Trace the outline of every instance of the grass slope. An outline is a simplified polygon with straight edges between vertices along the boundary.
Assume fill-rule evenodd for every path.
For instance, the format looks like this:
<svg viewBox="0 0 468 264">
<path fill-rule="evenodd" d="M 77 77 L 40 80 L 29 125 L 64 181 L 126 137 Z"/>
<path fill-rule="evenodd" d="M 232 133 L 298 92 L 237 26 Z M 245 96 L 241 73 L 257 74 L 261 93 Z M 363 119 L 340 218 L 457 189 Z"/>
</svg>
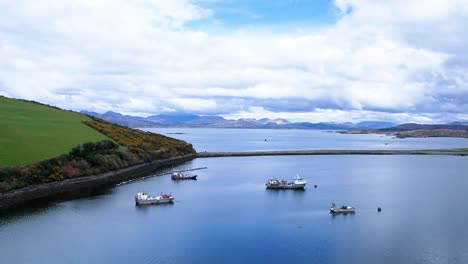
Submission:
<svg viewBox="0 0 468 264">
<path fill-rule="evenodd" d="M 82 121 L 91 121 L 89 117 L 78 113 L 62 110 L 36 103 L 2 97 L 0 95 L 0 166 L 12 166 L 28 164 L 38 161 L 51 158 L 68 152 L 74 147 L 82 143 L 100 141 L 108 138 L 104 135 L 84 124 Z"/>
</svg>

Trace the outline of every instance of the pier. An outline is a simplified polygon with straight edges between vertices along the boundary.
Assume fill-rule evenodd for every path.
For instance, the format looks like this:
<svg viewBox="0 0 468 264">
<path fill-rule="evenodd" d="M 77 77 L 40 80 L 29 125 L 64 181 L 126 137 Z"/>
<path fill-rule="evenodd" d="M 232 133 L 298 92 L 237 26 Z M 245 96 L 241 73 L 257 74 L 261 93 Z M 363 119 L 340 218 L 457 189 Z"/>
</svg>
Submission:
<svg viewBox="0 0 468 264">
<path fill-rule="evenodd" d="M 464 156 L 468 156 L 468 150 L 464 149 L 463 150 L 451 149 L 443 149 L 439 150 L 290 150 L 268 151 L 256 151 L 234 152 L 198 152 L 196 155 L 197 158 L 224 157 L 235 157 L 258 156 L 268 156 L 291 155 L 443 155 Z"/>
<path fill-rule="evenodd" d="M 200 170 L 209 169 L 206 167 L 198 167 L 200 168 L 195 168 L 179 170 L 175 170 L 170 172 L 160 173 L 162 174 L 151 175 L 151 177 L 155 176 L 159 176 L 170 175 L 174 173 L 175 172 L 184 172 Z"/>
</svg>

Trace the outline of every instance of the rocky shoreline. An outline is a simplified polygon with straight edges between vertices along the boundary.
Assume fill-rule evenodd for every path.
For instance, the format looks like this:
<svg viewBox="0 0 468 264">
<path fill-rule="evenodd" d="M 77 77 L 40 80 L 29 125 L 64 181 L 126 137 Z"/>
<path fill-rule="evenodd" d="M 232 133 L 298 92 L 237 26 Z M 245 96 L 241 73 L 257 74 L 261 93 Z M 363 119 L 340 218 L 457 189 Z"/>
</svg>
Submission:
<svg viewBox="0 0 468 264">
<path fill-rule="evenodd" d="M 95 175 L 72 178 L 61 181 L 35 185 L 9 191 L 4 193 L 0 193 L 0 212 L 7 211 L 26 204 L 32 201 L 55 196 L 66 193 L 79 193 L 108 186 L 119 183 L 123 181 L 139 178 L 157 169 L 189 161 L 195 158 L 197 154 L 188 155 L 145 163 L 115 171 Z"/>
</svg>

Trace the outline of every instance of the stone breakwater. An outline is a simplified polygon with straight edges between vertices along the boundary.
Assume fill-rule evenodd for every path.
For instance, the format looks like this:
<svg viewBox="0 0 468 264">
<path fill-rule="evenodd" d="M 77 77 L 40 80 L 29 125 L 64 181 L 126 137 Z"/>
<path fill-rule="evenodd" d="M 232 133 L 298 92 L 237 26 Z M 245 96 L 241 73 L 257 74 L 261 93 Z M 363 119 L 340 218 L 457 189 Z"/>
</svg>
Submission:
<svg viewBox="0 0 468 264">
<path fill-rule="evenodd" d="M 445 155 L 464 156 L 468 155 L 468 151 L 460 150 L 461 151 L 455 150 L 285 150 L 283 151 L 258 151 L 236 152 L 201 152 L 196 154 L 196 158 L 224 157 L 230 157 L 261 156 L 290 155 Z"/>
<path fill-rule="evenodd" d="M 125 181 L 138 178 L 148 174 L 157 169 L 164 167 L 179 164 L 193 159 L 197 156 L 194 154 L 162 160 L 141 164 L 123 169 L 118 170 L 95 175 L 72 178 L 61 181 L 54 182 L 30 186 L 19 189 L 9 191 L 4 193 L 0 193 L 0 212 L 15 208 L 20 205 L 24 205 L 31 201 L 55 196 L 66 193 L 78 193 L 112 185 Z"/>
</svg>

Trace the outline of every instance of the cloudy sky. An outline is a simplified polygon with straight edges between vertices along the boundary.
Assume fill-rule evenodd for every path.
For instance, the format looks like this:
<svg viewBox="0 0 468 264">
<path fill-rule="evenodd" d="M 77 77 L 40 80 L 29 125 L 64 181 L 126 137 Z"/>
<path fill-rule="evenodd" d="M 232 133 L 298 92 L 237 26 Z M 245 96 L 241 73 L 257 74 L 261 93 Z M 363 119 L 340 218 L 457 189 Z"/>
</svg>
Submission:
<svg viewBox="0 0 468 264">
<path fill-rule="evenodd" d="M 335 0 L 132 0 L 0 0 L 0 95 L 39 101 L 67 109 L 103 112 L 110 110 L 128 114 L 149 115 L 164 112 L 187 112 L 205 115 L 221 115 L 228 118 L 253 117 L 280 117 L 295 121 L 342 121 L 385 120 L 397 122 L 419 122 L 423 123 L 468 120 L 468 0 Z"/>
</svg>

